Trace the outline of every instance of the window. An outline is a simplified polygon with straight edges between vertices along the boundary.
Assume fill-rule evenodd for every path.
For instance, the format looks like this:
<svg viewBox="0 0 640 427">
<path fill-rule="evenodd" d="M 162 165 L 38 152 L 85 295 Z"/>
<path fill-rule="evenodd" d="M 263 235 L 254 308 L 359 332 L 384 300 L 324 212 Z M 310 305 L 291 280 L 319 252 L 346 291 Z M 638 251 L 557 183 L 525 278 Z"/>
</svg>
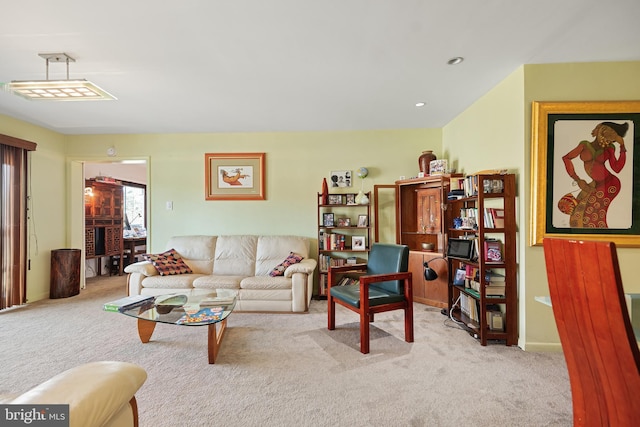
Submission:
<svg viewBox="0 0 640 427">
<path fill-rule="evenodd" d="M 132 236 L 140 237 L 146 235 L 146 185 L 128 182 L 123 182 L 124 198 L 124 210 L 125 216 L 124 223 L 124 233 L 125 237 Z"/>
</svg>

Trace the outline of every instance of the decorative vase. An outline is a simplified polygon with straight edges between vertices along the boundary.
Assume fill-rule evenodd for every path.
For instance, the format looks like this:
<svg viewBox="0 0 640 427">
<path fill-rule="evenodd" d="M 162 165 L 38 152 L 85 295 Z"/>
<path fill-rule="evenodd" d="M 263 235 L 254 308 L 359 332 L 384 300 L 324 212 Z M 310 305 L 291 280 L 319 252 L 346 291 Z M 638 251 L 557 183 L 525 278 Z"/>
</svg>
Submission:
<svg viewBox="0 0 640 427">
<path fill-rule="evenodd" d="M 323 178 L 322 187 L 321 200 L 321 204 L 325 205 L 328 204 L 328 186 L 326 178 Z"/>
<path fill-rule="evenodd" d="M 425 175 L 429 175 L 430 169 L 430 162 L 437 159 L 437 157 L 433 154 L 432 150 L 426 150 L 424 151 L 423 151 L 418 160 L 420 171 L 424 173 Z"/>
</svg>

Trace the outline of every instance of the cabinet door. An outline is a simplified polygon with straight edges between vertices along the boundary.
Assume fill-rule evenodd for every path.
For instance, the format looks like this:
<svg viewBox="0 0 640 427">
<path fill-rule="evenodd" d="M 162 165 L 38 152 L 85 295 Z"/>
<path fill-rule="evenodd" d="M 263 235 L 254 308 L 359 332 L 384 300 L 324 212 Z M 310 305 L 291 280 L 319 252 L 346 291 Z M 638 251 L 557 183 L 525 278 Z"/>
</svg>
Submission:
<svg viewBox="0 0 640 427">
<path fill-rule="evenodd" d="M 442 255 L 438 253 L 432 253 L 417 251 L 410 251 L 408 268 L 412 275 L 413 291 L 414 301 L 425 304 L 441 308 L 447 307 L 448 287 L 448 263 L 443 259 L 437 259 L 430 263 L 430 267 L 438 274 L 438 278 L 433 281 L 426 281 L 424 278 L 424 262 L 436 258 L 441 258 Z"/>
<path fill-rule="evenodd" d="M 408 269 L 412 274 L 413 297 L 415 302 L 425 303 L 426 296 L 425 287 L 425 281 L 423 277 L 423 254 L 415 251 L 410 251 Z"/>
<path fill-rule="evenodd" d="M 439 187 L 437 188 L 428 188 L 417 190 L 417 210 L 418 230 L 427 233 L 439 233 L 441 230 L 441 191 Z"/>
<path fill-rule="evenodd" d="M 95 256 L 95 232 L 93 228 L 86 228 L 85 231 L 85 257 L 89 258 Z"/>
</svg>

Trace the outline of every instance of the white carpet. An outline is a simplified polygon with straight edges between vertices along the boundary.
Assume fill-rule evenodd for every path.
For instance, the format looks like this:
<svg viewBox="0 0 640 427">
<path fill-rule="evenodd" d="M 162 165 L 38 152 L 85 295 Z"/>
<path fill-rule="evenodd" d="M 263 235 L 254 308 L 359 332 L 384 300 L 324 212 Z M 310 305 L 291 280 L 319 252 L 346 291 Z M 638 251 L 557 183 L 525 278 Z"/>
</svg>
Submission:
<svg viewBox="0 0 640 427">
<path fill-rule="evenodd" d="M 454 326 L 435 308 L 415 303 L 415 343 L 404 343 L 402 311 L 379 314 L 372 326 L 371 354 L 365 356 L 359 352 L 359 333 L 356 315 L 338 306 L 336 331 L 327 331 L 326 301 L 313 301 L 310 314 L 266 314 L 232 313 L 216 365 L 207 363 L 207 328 L 157 324 L 150 343 L 142 344 L 138 338 L 135 319 L 101 310 L 102 303 L 124 296 L 125 277 L 89 280 L 86 290 L 76 297 L 38 302 L 23 308 L 0 312 L 0 365 L 3 369 L 0 393 L 22 392 L 63 370 L 85 362 L 101 360 L 118 360 L 136 363 L 147 369 L 149 378 L 137 395 L 141 427 L 198 426 L 468 426 L 572 426 L 570 386 L 563 356 L 558 353 L 533 353 L 497 344 L 482 347 L 468 334 Z"/>
</svg>

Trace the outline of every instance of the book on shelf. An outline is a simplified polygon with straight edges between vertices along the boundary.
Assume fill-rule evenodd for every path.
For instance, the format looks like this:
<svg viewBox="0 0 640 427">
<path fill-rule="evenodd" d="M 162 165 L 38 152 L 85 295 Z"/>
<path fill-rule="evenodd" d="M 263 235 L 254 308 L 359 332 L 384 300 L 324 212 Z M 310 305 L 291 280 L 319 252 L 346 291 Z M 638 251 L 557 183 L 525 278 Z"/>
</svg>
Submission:
<svg viewBox="0 0 640 427">
<path fill-rule="evenodd" d="M 464 190 L 462 189 L 452 189 L 452 190 L 448 192 L 447 199 L 450 200 L 455 200 L 460 199 L 465 197 Z"/>
<path fill-rule="evenodd" d="M 484 208 L 484 214 L 483 212 L 484 218 L 484 226 L 487 228 L 495 228 L 495 226 L 493 222 L 493 216 L 491 216 L 491 208 Z"/>
<path fill-rule="evenodd" d="M 485 286 L 485 295 L 490 296 L 497 296 L 504 297 L 505 295 L 505 291 L 506 287 L 503 285 L 489 285 Z"/>
<path fill-rule="evenodd" d="M 340 279 L 336 285 L 337 286 L 347 286 L 357 284 L 359 283 L 359 279 L 346 276 L 345 276 Z"/>
<path fill-rule="evenodd" d="M 503 283 L 504 285 L 505 280 L 505 276 L 492 270 L 487 270 L 485 274 L 485 282 L 490 283 Z"/>
<path fill-rule="evenodd" d="M 486 312 L 487 318 L 487 323 L 490 330 L 495 331 L 504 331 L 504 325 L 503 314 L 499 311 L 492 310 Z"/>
<path fill-rule="evenodd" d="M 484 241 L 484 255 L 485 261 L 492 262 L 498 262 L 502 261 L 502 245 L 501 241 L 497 240 L 490 240 L 488 239 Z"/>
<path fill-rule="evenodd" d="M 505 224 L 505 213 L 503 208 L 489 208 L 490 210 L 490 215 L 493 225 L 494 228 L 504 228 Z"/>
<path fill-rule="evenodd" d="M 145 295 L 133 295 L 109 302 L 103 305 L 103 310 L 111 312 L 121 312 L 148 304 L 153 303 L 156 297 Z"/>
</svg>

